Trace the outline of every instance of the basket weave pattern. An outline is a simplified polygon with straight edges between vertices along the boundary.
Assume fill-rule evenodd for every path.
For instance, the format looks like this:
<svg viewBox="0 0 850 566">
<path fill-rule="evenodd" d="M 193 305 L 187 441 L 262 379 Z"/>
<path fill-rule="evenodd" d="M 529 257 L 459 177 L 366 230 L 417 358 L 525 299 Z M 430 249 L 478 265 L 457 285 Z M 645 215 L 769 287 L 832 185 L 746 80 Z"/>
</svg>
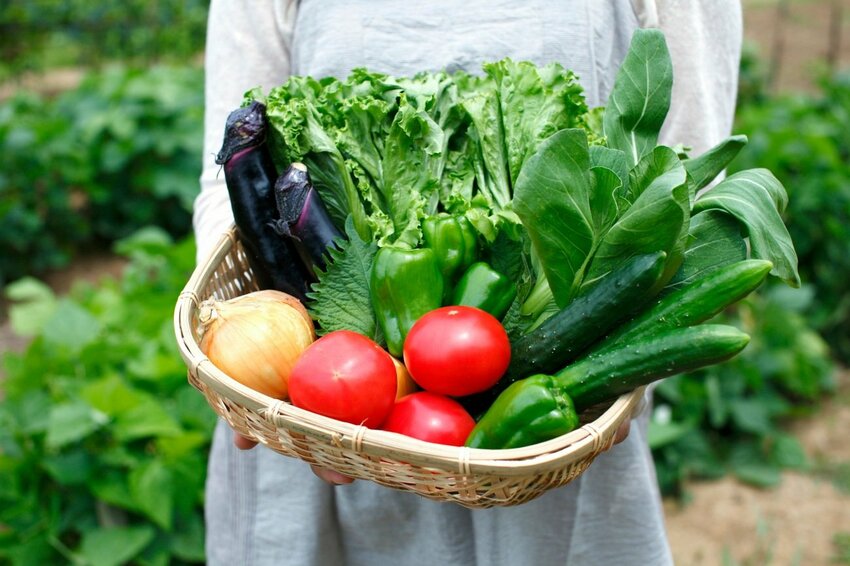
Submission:
<svg viewBox="0 0 850 566">
<path fill-rule="evenodd" d="M 484 450 L 431 444 L 396 434 L 341 422 L 302 410 L 287 402 L 274 399 L 240 384 L 216 368 L 200 350 L 198 313 L 201 302 L 212 297 L 223 301 L 258 289 L 235 229 L 231 228 L 220 241 L 206 262 L 197 268 L 177 300 L 174 323 L 178 345 L 187 367 L 189 382 L 204 395 L 212 409 L 236 431 L 278 452 L 361 479 L 367 479 L 388 487 L 413 492 L 435 500 L 450 501 L 472 508 L 516 505 L 533 499 L 550 489 L 567 484 L 586 470 L 596 456 L 610 447 L 620 424 L 631 417 L 643 394 L 643 387 L 623 396 L 611 404 L 583 414 L 581 428 L 558 438 L 528 447 L 506 450 Z"/>
</svg>

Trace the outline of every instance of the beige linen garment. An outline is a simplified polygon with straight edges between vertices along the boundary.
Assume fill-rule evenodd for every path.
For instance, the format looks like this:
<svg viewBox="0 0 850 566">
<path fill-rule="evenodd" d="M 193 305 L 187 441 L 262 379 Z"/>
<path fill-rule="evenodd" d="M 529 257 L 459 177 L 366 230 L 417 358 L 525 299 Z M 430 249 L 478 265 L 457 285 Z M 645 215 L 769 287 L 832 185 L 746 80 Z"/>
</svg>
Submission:
<svg viewBox="0 0 850 566">
<path fill-rule="evenodd" d="M 556 60 L 578 74 L 591 106 L 604 104 L 633 32 L 637 27 L 660 27 L 666 34 L 674 66 L 673 103 L 660 141 L 667 144 L 684 143 L 698 154 L 731 133 L 741 44 L 741 12 L 738 0 L 462 0 L 301 0 L 212 0 L 206 54 L 206 130 L 201 193 L 196 201 L 194 220 L 199 259 L 203 259 L 232 220 L 226 189 L 213 156 L 220 147 L 226 115 L 239 104 L 245 91 L 258 85 L 267 91 L 291 74 L 344 77 L 354 66 L 403 76 L 427 69 L 479 71 L 482 62 L 507 57 L 543 64 Z M 235 449 L 228 426 L 219 422 L 210 456 L 206 496 L 208 562 L 211 566 L 412 565 L 444 566 L 651 565 L 672 564 L 653 465 L 646 438 L 646 413 L 636 419 L 627 440 L 599 457 L 582 478 L 519 507 L 473 510 L 388 489 L 364 480 L 334 488 L 315 477 L 306 464 L 260 447 L 244 453 Z"/>
</svg>

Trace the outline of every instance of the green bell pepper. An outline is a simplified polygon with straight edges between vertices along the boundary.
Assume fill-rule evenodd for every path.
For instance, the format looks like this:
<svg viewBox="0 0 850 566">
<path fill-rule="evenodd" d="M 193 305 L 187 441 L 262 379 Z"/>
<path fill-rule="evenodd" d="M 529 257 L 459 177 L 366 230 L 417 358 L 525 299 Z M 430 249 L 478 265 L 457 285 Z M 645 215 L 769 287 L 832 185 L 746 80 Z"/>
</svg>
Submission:
<svg viewBox="0 0 850 566">
<path fill-rule="evenodd" d="M 456 216 L 443 213 L 430 217 L 422 220 L 422 228 L 425 247 L 433 250 L 445 283 L 447 293 L 453 286 L 464 270 L 476 260 L 478 249 L 477 233 L 471 223 L 463 216 Z"/>
<path fill-rule="evenodd" d="M 407 249 L 384 247 L 379 250 L 374 258 L 370 280 L 370 291 L 372 304 L 376 314 L 377 321 L 386 339 L 389 352 L 397 357 L 402 355 L 405 337 L 418 318 L 430 311 L 442 306 L 443 288 L 443 281 L 435 255 L 431 249 Z"/>
<path fill-rule="evenodd" d="M 500 319 L 504 316 L 517 294 L 516 286 L 509 278 L 495 270 L 484 262 L 478 262 L 471 265 L 462 276 L 454 290 L 452 304 L 476 307 L 485 311 Z"/>
<path fill-rule="evenodd" d="M 500 394 L 489 409 L 480 419 L 468 437 L 465 445 L 473 448 L 504 449 L 522 447 L 552 439 L 574 430 L 579 425 L 579 419 L 571 399 L 557 387 L 555 378 L 542 374 L 536 374 L 512 384 Z"/>
</svg>

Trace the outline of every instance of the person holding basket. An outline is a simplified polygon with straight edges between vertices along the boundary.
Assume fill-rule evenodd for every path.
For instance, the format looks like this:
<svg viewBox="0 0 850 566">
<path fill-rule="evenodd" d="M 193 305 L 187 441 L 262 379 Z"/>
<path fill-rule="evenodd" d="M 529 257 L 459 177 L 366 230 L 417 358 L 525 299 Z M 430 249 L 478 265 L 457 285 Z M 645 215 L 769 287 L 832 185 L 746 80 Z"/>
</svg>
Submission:
<svg viewBox="0 0 850 566">
<path fill-rule="evenodd" d="M 673 99 L 660 141 L 687 146 L 697 156 L 730 134 L 734 115 L 742 34 L 740 1 L 684 2 L 677 0 L 583 0 L 511 2 L 500 0 L 406 2 L 399 0 L 266 0 L 259 2 L 211 0 L 206 51 L 206 108 L 202 190 L 195 203 L 194 224 L 200 261 L 233 221 L 226 188 L 214 160 L 227 114 L 240 105 L 246 90 L 279 86 L 291 75 L 343 78 L 358 67 L 399 76 L 439 70 L 479 73 L 482 63 L 508 57 L 541 65 L 556 61 L 577 74 L 590 107 L 605 105 L 634 30 L 653 26 L 664 31 L 674 67 Z M 232 432 L 222 420 L 217 426 L 209 461 L 206 495 L 207 557 L 209 565 L 451 565 L 528 565 L 672 564 L 653 462 L 646 439 L 650 398 L 642 411 L 617 433 L 617 443 L 576 480 L 519 506 L 478 510 L 440 503 L 319 468 L 280 455 Z"/>
</svg>

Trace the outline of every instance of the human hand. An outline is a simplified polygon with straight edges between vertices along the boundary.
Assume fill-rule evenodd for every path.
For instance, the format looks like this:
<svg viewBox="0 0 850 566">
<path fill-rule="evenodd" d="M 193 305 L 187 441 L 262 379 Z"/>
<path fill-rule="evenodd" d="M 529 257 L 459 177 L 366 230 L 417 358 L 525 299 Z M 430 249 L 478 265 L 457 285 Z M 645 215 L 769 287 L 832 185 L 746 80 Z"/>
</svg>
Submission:
<svg viewBox="0 0 850 566">
<path fill-rule="evenodd" d="M 233 440 L 234 444 L 238 449 L 243 450 L 248 450 L 254 448 L 258 444 L 257 441 L 252 440 L 234 431 L 234 436 Z"/>
<path fill-rule="evenodd" d="M 345 485 L 353 483 L 355 479 L 330 469 L 320 467 L 315 465 L 311 465 L 312 472 L 318 477 L 330 485 Z"/>
<path fill-rule="evenodd" d="M 311 464 L 311 469 L 315 475 L 324 481 L 332 485 L 343 485 L 352 483 L 355 479 L 335 471 L 317 466 Z M 257 442 L 239 434 L 234 432 L 233 442 L 236 447 L 241 450 L 250 450 L 256 446 Z"/>
<path fill-rule="evenodd" d="M 619 426 L 615 434 L 614 439 L 614 445 L 618 444 L 624 441 L 628 437 L 630 430 L 631 423 L 631 419 L 627 419 Z"/>
</svg>

